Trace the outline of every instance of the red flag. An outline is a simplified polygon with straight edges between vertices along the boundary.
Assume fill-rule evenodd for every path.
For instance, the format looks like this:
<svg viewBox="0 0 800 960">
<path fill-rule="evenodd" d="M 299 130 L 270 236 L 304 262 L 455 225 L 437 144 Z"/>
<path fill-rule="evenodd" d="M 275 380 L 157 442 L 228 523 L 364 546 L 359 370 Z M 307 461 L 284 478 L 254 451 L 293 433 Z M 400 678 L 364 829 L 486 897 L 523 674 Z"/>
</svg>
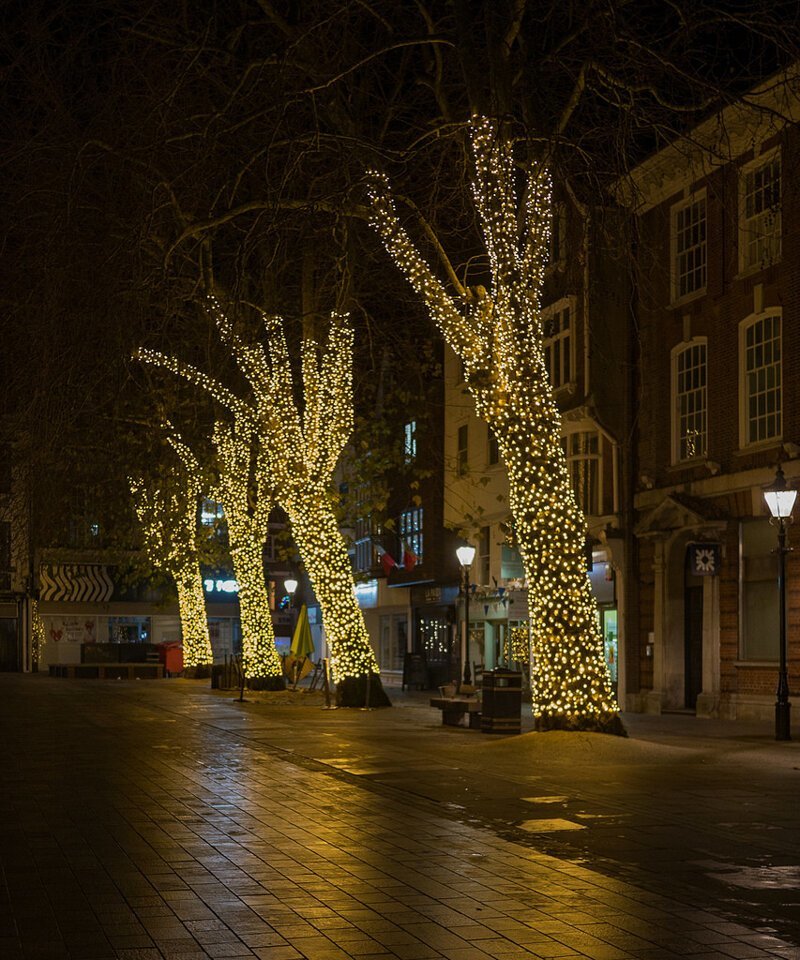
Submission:
<svg viewBox="0 0 800 960">
<path fill-rule="evenodd" d="M 392 569 L 397 566 L 397 564 L 393 557 L 389 554 L 381 547 L 377 547 L 381 565 L 385 576 L 388 577 Z"/>
<path fill-rule="evenodd" d="M 410 547 L 406 547 L 404 553 L 404 566 L 407 571 L 412 571 L 415 567 L 417 563 L 417 556 Z"/>
</svg>

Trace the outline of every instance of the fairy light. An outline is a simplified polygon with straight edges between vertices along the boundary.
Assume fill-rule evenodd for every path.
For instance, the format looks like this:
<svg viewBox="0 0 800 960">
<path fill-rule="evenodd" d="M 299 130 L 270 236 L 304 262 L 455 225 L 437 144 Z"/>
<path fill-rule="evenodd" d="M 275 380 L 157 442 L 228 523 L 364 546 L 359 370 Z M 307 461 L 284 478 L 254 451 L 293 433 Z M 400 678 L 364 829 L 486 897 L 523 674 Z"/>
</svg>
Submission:
<svg viewBox="0 0 800 960">
<path fill-rule="evenodd" d="M 529 662 L 530 655 L 529 632 L 529 626 L 527 622 L 513 627 L 510 632 L 510 641 L 509 645 L 510 659 L 515 662 L 520 663 L 524 663 Z"/>
<path fill-rule="evenodd" d="M 208 296 L 207 305 L 220 334 L 251 388 L 253 400 L 247 404 L 225 387 L 192 366 L 152 350 L 139 350 L 138 359 L 166 368 L 206 390 L 236 415 L 237 423 L 249 423 L 262 442 L 265 469 L 277 502 L 285 509 L 299 551 L 321 609 L 331 660 L 333 679 L 337 684 L 380 672 L 355 593 L 352 568 L 344 539 L 339 530 L 332 497 L 332 480 L 338 460 L 353 428 L 353 331 L 347 314 L 332 313 L 327 341 L 323 346 L 311 337 L 304 338 L 302 349 L 302 407 L 298 406 L 289 352 L 281 318 L 263 315 L 266 344 L 247 342 L 238 335 L 216 297 Z"/>
<path fill-rule="evenodd" d="M 512 143 L 493 119 L 473 117 L 470 133 L 474 162 L 473 196 L 489 257 L 492 280 L 491 289 L 475 288 L 460 302 L 447 293 L 401 225 L 386 176 L 369 170 L 367 186 L 371 207 L 371 223 L 391 257 L 424 302 L 442 334 L 464 364 L 465 378 L 479 416 L 491 426 L 509 477 L 509 501 L 526 578 L 531 622 L 531 678 L 533 709 L 538 728 L 619 730 L 618 706 L 613 695 L 583 553 L 585 521 L 573 495 L 561 441 L 561 422 L 544 361 L 540 305 L 549 236 L 551 192 L 548 169 L 538 162 L 531 163 L 524 201 L 518 215 Z"/>
<path fill-rule="evenodd" d="M 173 490 L 147 489 L 143 478 L 128 478 L 135 509 L 142 528 L 145 549 L 153 564 L 162 567 L 175 582 L 181 624 L 184 666 L 188 668 L 207 666 L 214 662 L 205 607 L 205 598 L 196 544 L 197 528 L 197 491 L 193 479 L 187 479 Z"/>
<path fill-rule="evenodd" d="M 238 595 L 242 633 L 242 654 L 245 676 L 251 681 L 265 681 L 271 686 L 283 686 L 282 663 L 275 644 L 274 630 L 264 573 L 263 546 L 269 533 L 268 522 L 273 500 L 265 484 L 265 472 L 256 461 L 255 488 L 251 482 L 251 468 L 253 460 L 254 438 L 250 420 L 238 416 L 234 424 L 216 421 L 213 436 L 217 470 L 215 478 L 206 485 L 207 496 L 223 506 L 227 527 L 235 577 L 239 587 Z M 169 425 L 168 440 L 191 476 L 200 477 L 202 472 L 197 456 Z M 254 493 L 255 508 L 251 508 L 250 492 Z"/>
<path fill-rule="evenodd" d="M 31 632 L 32 648 L 31 652 L 33 661 L 40 664 L 44 649 L 46 637 L 44 622 L 39 612 L 38 600 L 31 600 Z"/>
</svg>

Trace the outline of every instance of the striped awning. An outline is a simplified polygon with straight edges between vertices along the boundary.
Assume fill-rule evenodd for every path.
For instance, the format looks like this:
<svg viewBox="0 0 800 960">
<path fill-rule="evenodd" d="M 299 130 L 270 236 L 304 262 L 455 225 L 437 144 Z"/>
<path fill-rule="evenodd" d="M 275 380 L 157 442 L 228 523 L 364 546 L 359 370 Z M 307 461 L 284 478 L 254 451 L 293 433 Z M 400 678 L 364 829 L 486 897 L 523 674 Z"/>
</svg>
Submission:
<svg viewBox="0 0 800 960">
<path fill-rule="evenodd" d="M 107 565 L 95 564 L 58 564 L 54 565 L 43 565 L 40 569 L 40 601 L 79 602 L 108 602 L 112 597 L 114 586 Z"/>
</svg>

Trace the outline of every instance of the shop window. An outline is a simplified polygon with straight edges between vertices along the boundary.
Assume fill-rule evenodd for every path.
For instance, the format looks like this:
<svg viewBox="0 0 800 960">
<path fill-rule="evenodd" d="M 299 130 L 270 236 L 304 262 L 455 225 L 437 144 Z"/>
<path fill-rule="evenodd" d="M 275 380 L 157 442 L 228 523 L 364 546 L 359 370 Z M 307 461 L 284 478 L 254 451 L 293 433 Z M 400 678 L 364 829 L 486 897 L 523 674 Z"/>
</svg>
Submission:
<svg viewBox="0 0 800 960">
<path fill-rule="evenodd" d="M 596 431 L 576 431 L 566 435 L 562 441 L 566 457 L 568 471 L 575 499 L 585 516 L 595 516 L 601 514 L 601 460 L 599 436 Z"/>
<path fill-rule="evenodd" d="M 468 439 L 469 433 L 467 423 L 458 427 L 457 440 L 457 470 L 458 474 L 463 476 L 467 473 L 469 465 L 469 460 Z"/>
<path fill-rule="evenodd" d="M 678 463 L 706 456 L 707 448 L 707 346 L 705 340 L 699 340 L 675 348 L 673 352 L 672 377 L 673 407 L 673 462 Z"/>
<path fill-rule="evenodd" d="M 382 670 L 399 671 L 403 669 L 404 658 L 408 648 L 408 622 L 405 615 L 381 615 L 380 620 L 380 647 L 379 654 Z"/>
<path fill-rule="evenodd" d="M 574 378 L 573 350 L 574 344 L 573 324 L 575 311 L 573 298 L 568 298 L 542 310 L 542 325 L 544 358 L 552 389 L 557 390 L 570 384 Z"/>
<path fill-rule="evenodd" d="M 672 233 L 671 238 L 672 260 L 672 299 L 677 300 L 705 291 L 707 279 L 707 216 L 705 190 L 699 195 L 672 208 Z"/>
<path fill-rule="evenodd" d="M 423 533 L 424 511 L 422 506 L 405 511 L 400 515 L 398 529 L 400 538 L 405 547 L 410 548 L 416 557 L 416 566 L 422 564 L 424 548 L 424 537 Z"/>
<path fill-rule="evenodd" d="M 776 539 L 775 528 L 766 520 L 753 520 L 740 524 L 740 598 L 741 608 L 740 655 L 743 660 L 776 660 L 778 656 L 779 616 L 779 606 L 777 582 L 778 563 L 775 551 Z"/>
<path fill-rule="evenodd" d="M 742 270 L 763 268 L 778 261 L 781 255 L 781 161 L 780 152 L 776 150 L 745 167 L 740 177 L 740 266 Z"/>
<path fill-rule="evenodd" d="M 741 396 L 741 445 L 745 446 L 780 438 L 782 430 L 781 320 L 780 311 L 772 311 L 744 321 L 740 329 Z"/>
</svg>

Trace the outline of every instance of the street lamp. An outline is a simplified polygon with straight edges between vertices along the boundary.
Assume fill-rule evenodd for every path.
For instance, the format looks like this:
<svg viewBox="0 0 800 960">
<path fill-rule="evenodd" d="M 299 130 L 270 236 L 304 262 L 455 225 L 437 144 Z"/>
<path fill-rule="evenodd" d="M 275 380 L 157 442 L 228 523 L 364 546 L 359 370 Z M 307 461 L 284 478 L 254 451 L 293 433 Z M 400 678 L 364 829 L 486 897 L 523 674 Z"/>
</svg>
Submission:
<svg viewBox="0 0 800 960">
<path fill-rule="evenodd" d="M 469 577 L 469 569 L 473 561 L 476 550 L 473 546 L 463 545 L 456 549 L 457 558 L 463 569 L 464 613 L 464 660 L 463 683 L 467 685 L 471 684 L 471 675 L 469 661 L 469 592 L 470 588 Z"/>
<path fill-rule="evenodd" d="M 289 578 L 284 581 L 284 588 L 289 595 L 292 601 L 296 590 L 298 585 L 298 581 L 293 578 Z"/>
<path fill-rule="evenodd" d="M 782 466 L 778 464 L 775 480 L 763 489 L 763 495 L 771 514 L 773 521 L 777 521 L 778 531 L 778 546 L 777 550 L 779 561 L 778 579 L 779 601 L 779 671 L 775 712 L 775 740 L 791 740 L 789 689 L 787 671 L 785 556 L 791 550 L 786 545 L 786 525 L 792 521 L 791 514 L 797 494 L 796 490 L 789 487 L 783 473 Z"/>
</svg>

